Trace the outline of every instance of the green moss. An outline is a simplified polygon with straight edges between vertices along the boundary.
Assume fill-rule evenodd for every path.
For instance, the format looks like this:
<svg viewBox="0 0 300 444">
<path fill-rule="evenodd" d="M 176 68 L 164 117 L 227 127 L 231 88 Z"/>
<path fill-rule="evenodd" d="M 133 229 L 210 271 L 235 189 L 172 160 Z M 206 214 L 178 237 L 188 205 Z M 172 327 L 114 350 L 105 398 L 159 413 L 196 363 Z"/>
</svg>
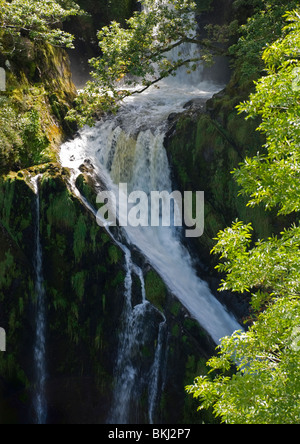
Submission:
<svg viewBox="0 0 300 444">
<path fill-rule="evenodd" d="M 205 226 L 204 235 L 198 239 L 199 251 L 204 260 L 211 261 L 214 266 L 213 259 L 209 259 L 211 249 L 218 231 L 228 226 L 237 218 L 246 222 L 253 222 L 257 237 L 262 237 L 271 232 L 271 218 L 259 208 L 254 212 L 245 206 L 245 198 L 238 196 L 239 188 L 231 172 L 238 167 L 246 155 L 250 155 L 259 150 L 262 145 L 261 137 L 256 130 L 257 122 L 244 119 L 235 108 L 240 101 L 234 89 L 231 94 L 228 88 L 225 94 L 218 95 L 207 103 L 208 113 L 204 114 L 186 113 L 180 117 L 170 138 L 166 140 L 166 147 L 172 164 L 174 175 L 180 191 L 191 190 L 200 190 L 205 192 Z"/>
<path fill-rule="evenodd" d="M 89 175 L 80 174 L 76 180 L 76 186 L 79 190 L 92 206 L 96 206 L 96 193 L 91 179 Z"/>
<path fill-rule="evenodd" d="M 160 310 L 163 311 L 166 301 L 167 291 L 166 287 L 164 283 L 157 273 L 153 271 L 149 271 L 146 276 L 145 280 L 145 284 L 146 298 L 150 302 Z"/>
<path fill-rule="evenodd" d="M 65 251 L 67 247 L 67 241 L 66 237 L 58 233 L 57 233 L 53 236 L 55 236 L 55 242 L 57 247 L 57 251 L 60 256 L 64 256 Z"/>
<path fill-rule="evenodd" d="M 109 238 L 108 234 L 104 233 L 101 234 L 101 239 L 103 243 L 103 245 L 104 245 L 110 241 L 110 236 Z"/>
<path fill-rule="evenodd" d="M 177 173 L 180 179 L 181 185 L 182 183 L 183 188 L 187 188 L 187 186 L 190 180 L 189 177 L 189 175 L 185 167 L 176 159 L 174 160 L 174 164 L 175 164 L 177 169 Z"/>
<path fill-rule="evenodd" d="M 72 277 L 72 285 L 79 300 L 82 301 L 84 296 L 85 291 L 86 273 L 85 271 L 81 271 L 77 273 Z"/>
<path fill-rule="evenodd" d="M 96 331 L 95 340 L 95 347 L 97 350 L 101 350 L 103 347 L 103 328 L 102 324 L 99 324 Z"/>
<path fill-rule="evenodd" d="M 61 311 L 66 309 L 67 305 L 67 301 L 64 294 L 59 293 L 56 289 L 52 288 L 48 288 L 48 292 L 52 295 L 52 302 L 54 307 L 56 311 Z"/>
<path fill-rule="evenodd" d="M 179 325 L 173 325 L 171 332 L 171 333 L 173 337 L 178 338 L 180 335 L 180 329 Z"/>
<path fill-rule="evenodd" d="M 171 312 L 173 316 L 177 317 L 179 315 L 181 308 L 181 304 L 179 302 L 175 302 L 171 305 L 170 312 Z"/>
<path fill-rule="evenodd" d="M 16 181 L 7 179 L 2 179 L 0 183 L 0 185 L 2 189 L 0 195 L 0 206 L 2 215 L 1 218 L 2 222 L 8 230 L 9 229 L 11 216 L 11 212 L 15 193 L 15 182 Z"/>
<path fill-rule="evenodd" d="M 75 258 L 76 262 L 79 262 L 85 250 L 86 246 L 87 227 L 85 219 L 85 217 L 81 214 L 76 224 L 74 232 L 74 243 L 73 245 Z"/>
<path fill-rule="evenodd" d="M 50 229 L 50 235 L 51 231 L 51 227 L 57 225 L 63 227 L 67 229 L 73 229 L 75 224 L 76 218 L 76 212 L 69 192 L 66 188 L 63 192 L 50 195 L 48 208 L 47 209 L 47 219 Z M 53 182 L 53 188 L 55 183 Z M 51 182 L 49 185 L 52 186 Z"/>
<path fill-rule="evenodd" d="M 261 148 L 262 144 L 262 137 L 256 130 L 258 124 L 258 120 L 245 120 L 245 115 L 238 115 L 237 111 L 229 113 L 227 120 L 227 129 L 231 137 L 234 141 L 236 145 L 244 148 L 245 152 L 251 153 L 255 153 Z"/>
<path fill-rule="evenodd" d="M 114 245 L 111 245 L 109 248 L 108 252 L 109 256 L 109 263 L 112 265 L 118 264 L 121 261 L 122 257 L 122 253 L 120 249 Z"/>
<path fill-rule="evenodd" d="M 25 373 L 22 369 L 18 363 L 14 354 L 10 353 L 5 354 L 1 353 L 0 356 L 0 373 L 2 378 L 7 378 L 14 387 L 23 388 L 28 388 L 30 385 L 29 381 Z"/>
<path fill-rule="evenodd" d="M 114 279 L 112 279 L 110 284 L 112 288 L 115 288 L 122 284 L 124 284 L 125 278 L 125 277 L 124 273 L 120 270 L 117 275 Z"/>
<path fill-rule="evenodd" d="M 11 285 L 15 270 L 14 257 L 11 252 L 12 251 L 7 251 L 3 254 L 5 254 L 5 260 L 0 262 L 0 289 L 4 290 L 3 289 L 3 287 L 7 288 Z"/>
</svg>

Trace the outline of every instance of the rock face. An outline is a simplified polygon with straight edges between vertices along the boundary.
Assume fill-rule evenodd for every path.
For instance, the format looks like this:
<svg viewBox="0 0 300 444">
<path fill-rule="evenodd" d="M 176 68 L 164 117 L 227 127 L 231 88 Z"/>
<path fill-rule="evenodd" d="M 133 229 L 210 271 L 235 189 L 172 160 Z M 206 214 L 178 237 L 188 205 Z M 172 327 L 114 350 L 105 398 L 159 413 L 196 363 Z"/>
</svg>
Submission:
<svg viewBox="0 0 300 444">
<path fill-rule="evenodd" d="M 70 64 L 66 52 L 46 44 L 33 43 L 24 39 L 19 50 L 11 56 L 10 61 L 0 53 L 0 66 L 5 67 L 6 75 L 6 91 L 1 93 L 0 120 L 0 174 L 4 174 L 39 164 L 55 160 L 59 147 L 63 140 L 72 130 L 66 122 L 64 118 L 76 95 L 76 90 L 71 80 Z"/>
<path fill-rule="evenodd" d="M 124 253 L 102 228 L 98 227 L 94 218 L 68 187 L 69 171 L 63 170 L 57 162 L 57 152 L 61 141 L 73 131 L 65 122 L 64 117 L 75 96 L 68 60 L 65 52 L 48 46 L 34 45 L 24 39 L 22 52 L 13 56 L 9 62 L 0 55 L 0 65 L 7 66 L 7 92 L 3 96 L 4 104 L 1 109 L 0 180 L 0 326 L 6 330 L 7 351 L 0 354 L 0 424 L 36 422 L 33 401 L 37 382 L 34 355 L 36 328 L 37 296 L 35 292 L 35 278 L 36 231 L 39 226 L 43 263 L 43 284 L 45 291 L 45 350 L 46 372 L 45 393 L 49 423 L 106 423 L 111 409 L 115 383 L 114 376 L 121 332 L 124 327 L 124 299 L 126 272 Z M 145 341 L 136 349 L 136 358 L 141 364 L 143 385 L 136 402 L 135 411 L 130 413 L 130 421 L 143 423 L 148 421 L 177 423 L 197 421 L 196 406 L 185 394 L 184 386 L 192 381 L 195 375 L 205 371 L 204 361 L 212 354 L 214 346 L 177 300 L 170 294 L 156 272 L 136 253 L 138 262 L 144 274 L 146 295 L 152 313 L 145 329 Z M 159 351 L 161 355 L 161 368 L 157 377 L 155 397 L 145 389 L 148 376 L 152 377 Z M 78 177 L 77 185 L 87 198 L 95 200 L 95 193 L 87 175 Z M 142 297 L 141 284 L 133 273 L 132 307 L 139 305 Z M 110 17 L 124 19 L 132 8 L 132 1 L 127 1 L 118 12 L 109 10 Z M 38 221 L 36 215 L 36 195 L 30 180 L 40 174 L 39 193 L 40 210 Z M 162 319 L 165 319 L 163 341 L 159 336 Z M 114 2 L 113 7 L 117 8 L 120 2 Z M 107 2 L 101 2 L 102 7 L 107 7 Z"/>
<path fill-rule="evenodd" d="M 213 239 L 219 230 L 231 224 L 236 218 L 250 222 L 250 214 L 258 237 L 264 237 L 270 234 L 272 226 L 272 215 L 268 216 L 262 208 L 252 209 L 248 214 L 245 197 L 238 196 L 239 188 L 232 176 L 232 172 L 246 156 L 256 152 L 260 149 L 262 142 L 259 134 L 255 131 L 257 123 L 253 121 L 245 121 L 243 117 L 238 115 L 235 106 L 240 102 L 239 97 L 232 96 L 229 87 L 224 91 L 205 104 L 196 102 L 187 104 L 188 111 L 173 118 L 165 143 L 169 159 L 173 167 L 174 180 L 180 191 L 187 190 L 197 190 L 205 192 L 205 232 L 198 242 L 199 253 L 209 264 L 212 260 L 208 253 L 214 244 Z"/>
<path fill-rule="evenodd" d="M 57 150 L 62 139 L 72 131 L 64 122 L 64 116 L 75 95 L 65 52 L 48 47 L 33 47 L 25 41 L 24 60 L 13 60 L 8 71 L 8 84 L 14 98 L 11 112 L 16 119 L 20 111 L 28 112 L 29 127 L 35 131 L 4 133 L 6 145 L 0 144 L 0 274 L 0 326 L 7 331 L 7 351 L 0 354 L 0 423 L 35 423 L 33 399 L 36 382 L 34 355 L 36 305 L 34 263 L 36 227 L 39 223 L 43 259 L 43 275 L 46 298 L 46 392 L 49 423 L 106 423 L 110 414 L 115 386 L 114 376 L 122 328 L 126 286 L 126 259 L 123 252 L 102 227 L 98 226 L 94 217 L 71 191 L 68 185 L 70 172 L 57 163 Z M 234 75 L 227 88 L 207 103 L 200 100 L 188 103 L 183 114 L 169 116 L 170 127 L 165 144 L 173 171 L 174 181 L 180 190 L 205 190 L 205 234 L 190 247 L 205 266 L 199 266 L 202 275 L 209 276 L 212 288 L 216 289 L 219 284 L 213 273 L 214 262 L 209 253 L 217 232 L 238 217 L 246 222 L 250 221 L 243 197 L 237 197 L 238 189 L 230 173 L 246 155 L 257 151 L 262 143 L 254 122 L 246 122 L 234 108 L 250 91 L 239 87 Z M 143 372 L 140 393 L 130 417 L 130 422 L 147 423 L 150 417 L 156 423 L 181 424 L 213 420 L 208 413 L 196 413 L 197 403 L 185 395 L 184 386 L 192 383 L 195 376 L 206 373 L 205 362 L 214 351 L 214 345 L 178 301 L 168 291 L 158 275 L 138 252 L 132 252 L 134 258 L 143 272 L 146 297 L 151 307 L 144 342 L 136 347 L 135 356 Z M 252 221 L 258 237 L 264 237 L 274 230 L 272 218 L 258 208 Z M 157 379 L 157 396 L 154 402 L 146 389 L 150 370 L 154 365 L 161 346 L 160 370 Z M 85 169 L 76 183 L 83 195 L 95 204 L 95 190 Z M 133 2 L 113 2 L 113 18 L 124 19 L 133 6 Z M 141 281 L 132 273 L 132 308 L 137 307 L 142 301 Z M 29 179 L 41 173 L 39 190 L 40 214 L 36 221 L 36 196 Z M 97 5 L 100 9 L 93 12 L 95 20 L 101 8 L 106 10 L 107 2 L 90 2 L 82 0 L 82 6 Z M 95 27 L 88 17 L 85 27 L 80 23 L 86 34 Z M 159 336 L 162 320 L 165 319 L 163 341 Z M 245 309 L 242 303 L 238 309 L 240 318 Z M 38 118 L 29 120 L 33 108 Z M 227 303 L 237 305 L 228 294 Z M 231 1 L 223 3 L 229 11 Z M 0 64 L 6 64 L 0 55 Z"/>
<path fill-rule="evenodd" d="M 49 407 L 48 422 L 88 422 L 90 417 L 92 422 L 105 416 L 103 397 L 108 396 L 111 381 L 114 353 L 109 351 L 117 349 L 117 332 L 116 328 L 122 307 L 122 287 L 124 280 L 121 254 L 104 233 L 97 229 L 96 224 L 67 189 L 63 179 L 65 173 L 56 166 L 48 165 L 40 187 L 41 212 L 40 225 L 43 252 L 43 264 L 47 311 L 46 344 L 47 377 L 46 392 Z M 36 222 L 32 219 L 34 214 L 35 196 L 28 183 L 28 176 L 23 178 L 10 178 L 2 182 L 1 196 L 9 196 L 3 204 L 2 231 L 1 245 L 7 245 L 1 267 L 4 276 L 1 288 L 1 320 L 8 336 L 7 353 L 1 355 L 1 375 L 3 382 L 3 397 L 14 410 L 14 415 L 9 420 L 20 422 L 33 422 L 32 398 L 35 382 L 33 347 L 35 336 L 35 303 L 33 266 L 34 260 L 34 233 Z M 5 408 L 2 403 L 1 421 L 5 422 Z M 92 416 L 90 411 L 95 404 L 94 396 L 97 402 Z M 23 399 L 24 409 L 20 407 Z"/>
<path fill-rule="evenodd" d="M 133 11 L 137 8 L 137 2 L 134 0 L 116 0 L 112 1 L 102 0 L 93 1 L 89 0 L 79 0 L 78 3 L 82 9 L 89 14 L 83 17 L 76 17 L 63 25 L 65 30 L 73 34 L 76 38 L 75 45 L 76 49 L 68 51 L 72 68 L 73 81 L 78 89 L 83 88 L 87 80 L 91 80 L 89 74 L 91 70 L 87 61 L 93 57 L 99 56 L 100 50 L 98 45 L 97 32 L 104 26 L 114 20 L 123 24 L 127 18 L 131 16 Z"/>
<path fill-rule="evenodd" d="M 43 252 L 43 273 L 46 298 L 46 364 L 47 368 L 46 391 L 49 423 L 103 423 L 107 421 L 113 395 L 113 378 L 124 304 L 125 267 L 123 253 L 102 228 L 98 227 L 94 218 L 69 191 L 65 182 L 69 173 L 54 164 L 47 164 L 40 185 L 40 229 Z M 35 327 L 34 255 L 35 227 L 35 195 L 30 183 L 30 177 L 41 170 L 31 169 L 10 175 L 1 181 L 1 238 L 1 268 L 0 323 L 7 333 L 7 352 L 0 355 L 1 378 L 0 383 L 0 423 L 30 423 L 35 422 L 32 401 L 35 384 L 35 366 L 33 354 Z M 189 417 L 189 404 L 185 405 L 184 387 L 204 365 L 205 360 L 213 348 L 206 336 L 176 300 L 169 294 L 160 278 L 147 264 L 140 262 L 145 274 L 145 289 L 147 299 L 163 313 L 166 319 L 163 365 L 164 389 L 159 391 L 154 417 L 156 421 L 178 423 Z M 149 334 L 139 351 L 139 359 L 148 370 L 156 355 L 158 331 L 162 318 L 156 314 L 149 317 L 149 326 L 153 325 L 153 333 Z M 130 421 L 143 423 L 150 420 L 146 392 L 137 403 L 137 411 Z M 135 277 L 133 295 L 133 305 L 139 304 L 141 297 L 140 285 Z M 87 193 L 93 193 L 82 175 L 80 187 Z M 175 400 L 177 408 L 173 408 Z"/>
</svg>

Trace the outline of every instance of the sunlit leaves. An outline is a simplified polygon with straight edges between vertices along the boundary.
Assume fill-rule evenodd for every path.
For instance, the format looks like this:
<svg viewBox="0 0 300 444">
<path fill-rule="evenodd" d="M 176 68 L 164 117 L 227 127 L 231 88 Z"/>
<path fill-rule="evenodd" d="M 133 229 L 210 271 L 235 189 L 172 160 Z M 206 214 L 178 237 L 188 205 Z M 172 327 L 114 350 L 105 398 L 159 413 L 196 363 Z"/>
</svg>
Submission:
<svg viewBox="0 0 300 444">
<path fill-rule="evenodd" d="M 220 289 L 251 293 L 251 305 L 254 312 L 250 329 L 245 333 L 237 332 L 232 337 L 224 338 L 219 349 L 219 354 L 207 363 L 215 377 L 199 377 L 187 391 L 200 400 L 202 408 L 212 407 L 216 416 L 226 423 L 261 424 L 298 423 L 300 419 L 300 307 L 300 227 L 296 224 L 275 236 L 255 242 L 252 238 L 252 227 L 238 221 L 218 234 L 213 253 L 219 255 L 221 262 L 216 268 L 225 275 Z M 266 137 L 266 143 L 262 151 L 252 158 L 246 158 L 243 164 L 233 173 L 243 193 L 250 197 L 249 206 L 263 203 L 267 209 L 277 207 L 280 214 L 289 214 L 300 210 L 300 87 L 299 83 L 300 63 L 300 15 L 297 10 L 286 14 L 287 24 L 283 29 L 281 38 L 265 50 L 263 58 L 266 65 L 266 75 L 256 85 L 256 92 L 250 96 L 250 100 L 239 107 L 240 112 L 246 112 L 249 118 L 260 116 L 261 120 L 260 130 Z M 228 371 L 233 365 L 237 370 L 233 376 L 228 376 Z"/>
<path fill-rule="evenodd" d="M 240 38 L 237 44 L 233 45 L 230 50 L 231 54 L 235 57 L 234 65 L 236 70 L 244 82 L 258 78 L 262 73 L 264 66 L 262 58 L 262 54 L 266 48 L 266 44 L 271 44 L 278 39 L 281 35 L 285 20 L 283 16 L 286 10 L 296 8 L 299 2 L 295 0 L 282 1 L 278 0 L 235 0 L 233 4 L 233 8 L 246 8 L 253 12 L 246 23 L 240 29 Z"/>
<path fill-rule="evenodd" d="M 283 295 L 300 294 L 300 228 L 296 225 L 282 232 L 280 236 L 274 236 L 266 240 L 260 240 L 254 244 L 253 248 L 249 248 L 251 240 L 251 225 L 244 226 L 241 222 L 236 222 L 232 227 L 220 232 L 217 239 L 217 243 L 212 252 L 221 256 L 222 261 L 217 267 L 218 271 L 226 273 L 226 279 L 222 281 L 222 290 L 231 290 L 239 292 L 249 291 L 257 288 Z"/>
<path fill-rule="evenodd" d="M 240 112 L 248 112 L 248 118 L 259 116 L 263 119 L 259 129 L 266 137 L 265 151 L 250 159 L 246 159 L 245 164 L 235 172 L 235 176 L 244 193 L 251 196 L 249 205 L 255 205 L 263 202 L 268 209 L 278 206 L 280 214 L 288 214 L 300 210 L 300 195 L 299 191 L 300 169 L 300 33 L 300 25 L 299 14 L 295 11 L 287 14 L 288 25 L 283 29 L 286 36 L 267 48 L 264 54 L 264 58 L 267 68 L 268 75 L 260 80 L 256 85 L 256 92 L 251 96 L 249 101 L 240 106 Z"/>
<path fill-rule="evenodd" d="M 218 376 L 213 379 L 206 377 L 197 378 L 192 386 L 187 387 L 188 392 L 201 401 L 201 408 L 213 407 L 215 415 L 220 417 L 223 422 L 238 424 L 287 424 L 298 423 L 300 419 L 300 383 L 299 350 L 293 346 L 295 333 L 300 322 L 300 304 L 299 299 L 279 299 L 271 308 L 262 314 L 248 333 L 237 333 L 230 338 L 225 338 L 222 342 L 219 356 L 212 359 L 208 362 L 208 366 L 214 371 L 226 372 L 234 362 L 239 371 L 231 377 Z"/>
<path fill-rule="evenodd" d="M 8 53 L 13 52 L 20 35 L 25 36 L 34 41 L 44 41 L 56 46 L 73 47 L 73 36 L 61 29 L 62 22 L 67 18 L 81 13 L 79 6 L 72 1 L 63 1 L 47 0 L 41 1 L 37 0 L 33 1 L 29 0 L 13 0 L 10 2 L 1 0 L 0 5 L 0 20 L 1 40 L 7 42 L 7 38 L 10 37 L 10 47 L 7 47 L 7 43 L 3 44 L 1 50 Z"/>
</svg>

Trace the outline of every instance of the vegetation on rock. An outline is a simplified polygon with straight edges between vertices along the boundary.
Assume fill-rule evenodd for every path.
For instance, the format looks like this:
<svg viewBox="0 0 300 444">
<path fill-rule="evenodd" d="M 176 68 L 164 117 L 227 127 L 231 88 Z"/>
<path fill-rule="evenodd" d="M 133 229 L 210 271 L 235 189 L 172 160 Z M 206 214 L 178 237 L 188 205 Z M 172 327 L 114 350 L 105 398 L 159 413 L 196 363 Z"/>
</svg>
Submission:
<svg viewBox="0 0 300 444">
<path fill-rule="evenodd" d="M 44 2 L 30 2 L 17 0 L 12 2 L 0 1 L 0 63 L 6 72 L 6 89 L 0 93 L 0 174 L 56 159 L 54 151 L 61 143 L 63 132 L 60 127 L 72 101 L 75 96 L 75 88 L 71 81 L 70 69 L 64 51 L 56 46 L 70 46 L 73 38 L 61 29 L 62 22 L 71 16 L 81 13 L 79 7 L 72 2 L 61 3 L 51 0 Z"/>
<path fill-rule="evenodd" d="M 212 0 L 171 0 L 172 9 L 163 1 L 142 0 L 144 11 L 129 16 L 137 5 L 131 0 L 98 1 L 79 0 L 80 6 L 94 13 L 105 27 L 98 33 L 102 55 L 93 59 L 94 79 L 77 99 L 78 108 L 69 113 L 81 123 L 93 123 L 95 115 L 116 108 L 121 100 L 134 92 L 139 94 L 183 65 L 192 71 L 199 60 L 210 61 L 212 53 L 219 55 L 229 40 L 233 75 L 225 91 L 208 102 L 206 112 L 189 111 L 176 118 L 166 142 L 176 179 L 182 189 L 207 189 L 206 233 L 201 240 L 201 253 L 213 247 L 212 238 L 219 232 L 213 252 L 222 259 L 217 268 L 223 275 L 221 289 L 250 294 L 252 309 L 249 330 L 223 339 L 216 356 L 204 363 L 212 353 L 212 345 L 205 334 L 171 295 L 156 272 L 148 268 L 145 277 L 146 298 L 166 317 L 169 329 L 168 360 L 165 389 L 158 407 L 159 416 L 168 422 L 190 421 L 241 423 L 294 423 L 300 420 L 299 327 L 300 262 L 299 189 L 300 14 L 297 0 L 234 0 L 231 24 L 207 27 L 208 39 L 195 34 L 190 14 L 210 7 Z M 50 363 L 49 402 L 65 406 L 62 422 L 105 421 L 112 390 L 114 352 L 117 348 L 125 279 L 123 253 L 66 187 L 69 173 L 56 164 L 56 149 L 70 129 L 65 118 L 76 94 L 63 47 L 72 48 L 73 36 L 62 29 L 64 20 L 80 15 L 74 23 L 96 26 L 72 0 L 29 1 L 25 0 L 0 1 L 0 65 L 6 69 L 6 91 L 0 92 L 0 325 L 8 331 L 8 353 L 0 355 L 0 420 L 5 422 L 30 421 L 29 399 L 34 377 L 28 349 L 33 346 L 34 326 L 32 314 L 35 300 L 33 258 L 35 196 L 29 178 L 42 172 L 40 228 L 44 259 L 45 286 L 47 295 L 49 355 L 57 357 Z M 182 55 L 170 62 L 165 55 L 183 42 L 202 43 L 203 53 L 187 60 Z M 83 173 L 76 181 L 85 197 L 94 197 L 91 185 Z M 195 398 L 186 397 L 184 406 L 184 387 L 195 374 L 202 374 L 188 390 Z M 145 358 L 153 357 L 157 345 L 153 342 L 142 351 Z M 200 401 L 203 411 L 200 417 L 190 413 Z M 141 298 L 141 287 L 135 279 L 136 301 Z M 224 229 L 237 216 L 244 220 Z M 155 309 L 157 316 L 155 329 L 163 319 Z M 123 84 L 125 77 L 129 78 L 126 89 Z M 233 168 L 236 182 L 230 179 Z"/>
</svg>

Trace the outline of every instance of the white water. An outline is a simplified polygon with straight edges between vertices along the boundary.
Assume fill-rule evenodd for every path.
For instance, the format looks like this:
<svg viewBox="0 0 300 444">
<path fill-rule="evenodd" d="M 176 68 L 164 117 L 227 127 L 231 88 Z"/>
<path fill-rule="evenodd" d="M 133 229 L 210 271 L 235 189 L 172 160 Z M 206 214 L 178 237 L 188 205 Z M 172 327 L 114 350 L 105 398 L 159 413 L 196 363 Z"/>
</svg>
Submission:
<svg viewBox="0 0 300 444">
<path fill-rule="evenodd" d="M 46 373 L 46 317 L 45 296 L 43 272 L 43 259 L 39 224 L 40 226 L 40 209 L 39 186 L 40 175 L 33 177 L 32 182 L 36 196 L 36 215 L 35 252 L 34 262 L 35 276 L 36 315 L 36 335 L 34 349 L 34 356 L 36 383 L 35 386 L 34 401 L 33 401 L 37 424 L 46 424 L 47 418 L 47 403 L 45 391 Z"/>
<path fill-rule="evenodd" d="M 160 391 L 162 393 L 162 383 L 160 380 L 162 373 L 163 373 L 162 362 L 164 362 L 163 355 L 164 351 L 163 349 L 165 340 L 166 332 L 166 320 L 159 325 L 159 330 L 157 346 L 154 360 L 153 365 L 150 371 L 149 388 L 148 392 L 149 394 L 148 402 L 149 420 L 149 424 L 154 424 L 154 417 L 156 410 Z"/>
<path fill-rule="evenodd" d="M 144 191 L 149 195 L 151 191 L 172 191 L 170 167 L 163 143 L 167 127 L 167 119 L 171 113 L 182 112 L 186 103 L 192 99 L 207 99 L 220 90 L 223 86 L 201 81 L 202 66 L 190 76 L 186 72 L 186 68 L 181 68 L 176 77 L 160 82 L 159 88 L 153 87 L 141 94 L 130 97 L 126 100 L 116 116 L 108 117 L 97 123 L 95 128 L 84 128 L 76 139 L 63 145 L 61 149 L 61 164 L 74 170 L 75 176 L 80 173 L 79 167 L 86 160 L 90 160 L 95 169 L 95 173 L 109 190 L 113 190 L 117 194 L 119 183 L 128 183 L 128 192 L 135 190 Z M 222 337 L 241 329 L 240 325 L 221 303 L 213 296 L 207 284 L 198 277 L 194 268 L 192 258 L 181 242 L 177 229 L 161 227 L 125 227 L 127 244 L 136 246 L 158 272 L 172 293 L 177 297 L 190 313 L 218 344 Z M 108 423 L 121 424 L 130 422 L 132 405 L 139 386 L 143 383 L 136 357 L 137 350 L 145 341 L 143 334 L 145 327 L 147 308 L 151 305 L 146 301 L 142 274 L 132 262 L 130 251 L 114 238 L 116 242 L 124 252 L 126 273 L 124 298 L 123 327 L 119 340 L 118 360 L 116 364 L 114 397 Z M 163 357 L 165 322 L 161 322 L 159 329 L 156 349 L 153 363 L 148 375 L 149 381 L 148 411 L 149 422 L 153 423 L 161 386 L 161 374 L 160 369 Z M 140 279 L 143 296 L 141 303 L 132 308 L 132 273 L 136 273 Z M 95 209 L 75 189 L 73 180 L 73 188 L 86 207 L 96 215 Z M 180 51 L 192 51 L 191 47 L 187 46 Z"/>
<path fill-rule="evenodd" d="M 164 328 L 167 324 L 163 314 L 161 313 L 146 300 L 145 283 L 143 273 L 140 267 L 133 263 L 130 250 L 123 244 L 116 239 L 107 226 L 106 229 L 112 239 L 120 248 L 124 252 L 125 261 L 124 268 L 126 273 L 124 283 L 124 297 L 125 301 L 122 316 L 122 328 L 119 339 L 116 367 L 114 373 L 115 387 L 111 410 L 107 422 L 109 424 L 126 424 L 132 421 L 131 416 L 132 405 L 136 399 L 139 400 L 139 393 L 141 393 L 145 384 L 145 380 L 141 375 L 141 361 L 137 356 L 145 344 L 149 344 L 145 325 L 149 319 L 149 314 L 151 310 L 157 311 L 164 320 L 159 327 L 157 346 L 155 354 L 154 361 L 149 373 L 149 400 L 148 412 L 149 422 L 153 424 L 153 418 L 159 397 L 159 379 L 161 372 L 161 364 L 163 360 L 162 349 L 164 338 Z M 80 192 L 76 186 L 76 179 L 80 171 L 74 171 L 70 178 L 69 184 L 73 192 L 80 200 L 87 210 L 91 212 L 96 218 L 97 212 L 95 209 Z M 133 273 L 139 278 L 142 300 L 140 304 L 133 306 L 133 284 L 132 277 Z"/>
<path fill-rule="evenodd" d="M 162 82 L 161 89 L 153 88 L 145 94 L 129 98 L 120 110 L 117 116 L 98 122 L 95 128 L 85 128 L 76 139 L 63 145 L 61 151 L 61 162 L 63 166 L 77 170 L 84 160 L 89 159 L 95 167 L 95 171 L 108 188 L 117 192 L 117 185 L 122 182 L 128 183 L 128 191 L 137 190 L 145 191 L 148 195 L 151 191 L 172 191 L 171 175 L 167 155 L 163 144 L 166 128 L 166 120 L 170 113 L 183 111 L 186 102 L 194 98 L 204 97 L 208 98 L 221 87 L 220 86 L 201 82 L 196 86 L 191 86 L 187 83 L 190 78 L 186 74 L 186 82 L 183 86 L 180 80 L 174 90 L 174 80 Z M 171 290 L 199 323 L 211 336 L 215 342 L 241 328 L 237 321 L 211 293 L 207 284 L 199 279 L 193 266 L 191 257 L 172 228 L 158 227 L 125 227 L 128 240 L 145 255 Z"/>
<path fill-rule="evenodd" d="M 114 375 L 116 383 L 114 390 L 114 397 L 111 412 L 107 423 L 114 424 L 128 424 L 131 420 L 131 404 L 134 399 L 134 393 L 138 392 L 140 381 L 140 363 L 139 354 L 141 346 L 146 343 L 146 337 L 144 325 L 149 304 L 145 299 L 139 304 L 132 308 L 132 271 L 133 273 L 130 251 L 126 256 L 126 269 L 127 271 L 125 281 L 125 307 L 123 313 L 123 318 L 124 326 L 119 341 L 119 346 L 117 363 Z"/>
</svg>

